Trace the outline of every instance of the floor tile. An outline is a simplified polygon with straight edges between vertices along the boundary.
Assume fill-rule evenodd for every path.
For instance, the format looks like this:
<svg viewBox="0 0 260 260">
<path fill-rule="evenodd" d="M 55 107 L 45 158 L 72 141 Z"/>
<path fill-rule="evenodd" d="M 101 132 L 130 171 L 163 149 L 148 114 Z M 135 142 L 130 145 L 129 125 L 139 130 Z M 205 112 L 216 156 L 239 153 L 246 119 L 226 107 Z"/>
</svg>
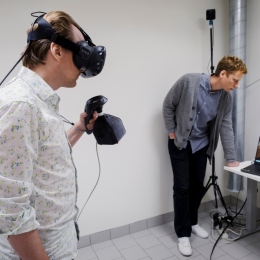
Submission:
<svg viewBox="0 0 260 260">
<path fill-rule="evenodd" d="M 162 237 L 166 235 L 168 235 L 174 232 L 172 231 L 174 230 L 170 229 L 167 225 L 159 225 L 161 226 L 154 227 L 149 229 L 150 232 L 158 238 Z"/>
<path fill-rule="evenodd" d="M 177 247 L 177 243 L 178 239 L 177 235 L 174 233 L 163 237 L 157 238 L 168 248 L 170 248 Z"/>
<path fill-rule="evenodd" d="M 142 237 L 144 237 L 151 234 L 151 233 L 148 229 L 146 230 L 141 231 L 131 234 L 131 236 L 135 239 Z"/>
<path fill-rule="evenodd" d="M 242 247 L 239 243 L 235 242 L 234 243 L 226 245 L 221 247 L 221 249 L 233 257 L 233 258 L 238 259 L 251 254 L 253 252 L 249 250 L 245 247 Z"/>
<path fill-rule="evenodd" d="M 119 258 L 122 257 L 121 253 L 119 251 L 115 246 L 110 246 L 112 247 L 109 247 L 97 250 L 95 252 L 97 255 L 99 260 L 114 260 Z"/>
<path fill-rule="evenodd" d="M 251 255 L 248 255 L 244 257 L 239 259 L 240 260 L 259 260 L 260 259 L 259 255 L 253 254 L 249 254 Z"/>
<path fill-rule="evenodd" d="M 251 235 L 244 237 L 238 240 L 237 239 L 237 243 L 241 244 L 243 246 L 247 246 L 256 242 L 259 240 L 256 236 L 249 236 Z"/>
<path fill-rule="evenodd" d="M 205 245 L 212 242 L 209 241 L 211 240 L 201 238 L 196 236 L 192 234 L 190 240 L 190 242 L 193 248 L 195 248 Z"/>
<path fill-rule="evenodd" d="M 84 247 L 79 249 L 78 252 L 78 256 L 77 254 L 76 260 L 92 260 L 97 259 L 97 256 L 91 246 L 87 246 L 89 247 Z"/>
<path fill-rule="evenodd" d="M 151 258 L 153 260 L 160 260 L 168 258 L 172 256 L 173 256 L 172 252 L 163 245 L 158 245 L 160 246 L 157 246 L 147 249 L 146 252 Z"/>
<path fill-rule="evenodd" d="M 137 243 L 133 238 L 132 236 L 128 235 L 126 236 L 125 236 L 118 238 L 112 240 L 116 247 L 120 250 L 130 247 L 137 245 Z"/>
<path fill-rule="evenodd" d="M 193 251 L 192 255 L 188 257 L 186 256 L 184 256 L 179 252 L 178 247 L 175 247 L 169 250 L 180 260 L 182 260 L 193 259 L 195 257 L 199 256 L 200 254 L 195 250 L 197 249 L 193 249 Z"/>
<path fill-rule="evenodd" d="M 207 259 L 211 259 L 209 258 L 210 256 L 212 251 L 212 249 L 213 251 L 212 256 L 212 259 L 215 259 L 226 254 L 223 250 L 217 247 L 214 248 L 214 251 L 213 248 L 213 246 L 214 244 L 210 242 L 210 243 L 204 245 L 196 248 L 197 251 L 203 256 Z"/>
<path fill-rule="evenodd" d="M 126 260 L 136 260 L 143 259 L 145 256 L 147 259 L 147 255 L 143 249 L 138 245 L 132 247 L 122 250 L 121 249 L 121 253 Z"/>
<path fill-rule="evenodd" d="M 234 258 L 227 254 L 226 255 L 222 255 L 221 257 L 214 259 L 217 260 L 234 260 Z"/>
<path fill-rule="evenodd" d="M 246 247 L 246 248 L 259 256 L 260 259 L 260 241 L 257 242 L 252 244 Z"/>
<path fill-rule="evenodd" d="M 149 235 L 144 237 L 138 238 L 136 240 L 140 246 L 144 249 L 147 249 L 161 244 L 160 240 L 159 240 L 153 235 Z"/>
<path fill-rule="evenodd" d="M 113 242 L 110 240 L 103 242 L 92 245 L 92 248 L 95 250 L 97 250 L 105 248 L 112 246 L 114 246 Z"/>
<path fill-rule="evenodd" d="M 212 235 L 212 219 L 210 213 L 218 211 L 217 209 L 213 209 L 206 212 L 199 213 L 199 224 L 210 233 L 209 237 L 205 239 L 200 238 L 192 234 L 190 239 L 193 253 L 189 258 L 180 254 L 177 245 L 178 239 L 174 229 L 174 224 L 171 222 L 133 233 L 106 241 L 94 244 L 79 249 L 77 258 L 74 260 L 189 260 L 208 260 L 215 244 L 214 253 L 213 251 L 212 260 L 260 260 L 260 232 L 257 232 L 233 242 L 221 238 L 216 244 L 216 240 L 218 237 L 218 232 L 214 231 Z M 225 209 L 222 207 L 218 212 L 225 213 Z"/>
<path fill-rule="evenodd" d="M 206 260 L 206 258 L 201 255 L 199 255 L 197 256 L 192 258 L 192 260 Z"/>
</svg>

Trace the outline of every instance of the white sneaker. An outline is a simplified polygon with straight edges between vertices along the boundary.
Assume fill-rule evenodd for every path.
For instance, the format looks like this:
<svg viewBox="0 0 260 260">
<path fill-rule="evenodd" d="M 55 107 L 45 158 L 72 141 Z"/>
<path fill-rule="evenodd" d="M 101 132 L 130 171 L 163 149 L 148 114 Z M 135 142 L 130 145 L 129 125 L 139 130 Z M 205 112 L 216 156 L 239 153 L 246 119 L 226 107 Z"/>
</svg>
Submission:
<svg viewBox="0 0 260 260">
<path fill-rule="evenodd" d="M 201 238 L 207 238 L 209 235 L 209 233 L 198 224 L 197 225 L 193 225 L 192 228 L 192 233 Z"/>
<path fill-rule="evenodd" d="M 185 256 L 189 256 L 192 255 L 192 249 L 190 244 L 189 237 L 182 237 L 178 238 L 178 248 L 180 253 Z"/>
</svg>

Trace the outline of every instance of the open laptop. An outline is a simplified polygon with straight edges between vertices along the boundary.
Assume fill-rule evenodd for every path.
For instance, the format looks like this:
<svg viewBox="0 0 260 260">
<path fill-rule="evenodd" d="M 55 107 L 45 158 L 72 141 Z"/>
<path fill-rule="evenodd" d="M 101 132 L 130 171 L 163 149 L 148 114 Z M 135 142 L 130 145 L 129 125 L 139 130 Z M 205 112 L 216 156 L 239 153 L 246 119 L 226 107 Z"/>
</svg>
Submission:
<svg viewBox="0 0 260 260">
<path fill-rule="evenodd" d="M 255 159 L 252 164 L 246 167 L 241 169 L 241 171 L 247 173 L 255 175 L 259 175 L 260 177 L 260 138 L 259 136 L 258 145 L 257 143 L 257 148 L 256 152 Z"/>
</svg>

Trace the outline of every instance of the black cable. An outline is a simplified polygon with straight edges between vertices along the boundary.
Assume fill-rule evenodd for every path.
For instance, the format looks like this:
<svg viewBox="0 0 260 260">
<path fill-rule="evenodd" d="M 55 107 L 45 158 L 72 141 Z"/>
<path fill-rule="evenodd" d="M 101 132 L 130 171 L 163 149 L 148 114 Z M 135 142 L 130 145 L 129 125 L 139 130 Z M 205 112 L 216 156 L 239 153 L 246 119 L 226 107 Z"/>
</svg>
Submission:
<svg viewBox="0 0 260 260">
<path fill-rule="evenodd" d="M 89 196 L 86 201 L 77 218 L 77 222 L 86 205 L 91 196 L 94 191 L 95 190 L 100 178 L 101 173 L 101 169 L 99 157 L 98 153 L 97 144 L 99 143 L 96 143 L 96 151 L 98 160 L 99 168 L 99 173 L 97 181 Z"/>
<path fill-rule="evenodd" d="M 99 168 L 99 173 L 98 178 L 95 185 L 86 201 L 85 202 L 82 209 L 81 210 L 78 215 L 77 220 L 77 222 L 86 205 L 88 201 L 92 195 L 92 194 L 96 188 L 97 185 L 99 181 L 101 174 L 101 167 L 98 151 L 98 144 L 96 141 L 96 150 L 98 162 Z M 76 125 L 75 124 L 67 119 L 61 115 L 60 115 L 63 119 L 64 122 L 72 125 Z"/>
<path fill-rule="evenodd" d="M 18 64 L 23 58 L 27 50 L 26 48 L 26 50 L 22 56 L 21 57 L 12 68 L 4 78 L 1 82 L 0 85 L 0 87 L 5 80 L 10 74 Z"/>
<path fill-rule="evenodd" d="M 231 220 L 225 228 L 224 228 L 222 232 L 219 236 L 213 247 L 210 257 L 210 260 L 212 259 L 212 255 L 215 248 L 218 242 L 222 236 L 225 232 L 226 230 L 231 224 L 240 212 L 241 212 L 245 205 L 247 200 L 247 197 L 246 199 L 238 213 L 232 218 L 232 222 Z"/>
<path fill-rule="evenodd" d="M 62 117 L 64 122 L 72 125 L 76 125 L 75 124 L 67 119 L 61 115 L 59 116 Z"/>
</svg>

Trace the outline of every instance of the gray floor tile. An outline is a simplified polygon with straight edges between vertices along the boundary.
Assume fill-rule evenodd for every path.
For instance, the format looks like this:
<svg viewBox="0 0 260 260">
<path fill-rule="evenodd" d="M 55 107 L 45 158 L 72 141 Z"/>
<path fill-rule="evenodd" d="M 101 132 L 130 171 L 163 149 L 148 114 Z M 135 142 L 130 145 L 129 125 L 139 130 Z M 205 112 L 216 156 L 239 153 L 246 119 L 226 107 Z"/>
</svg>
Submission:
<svg viewBox="0 0 260 260">
<path fill-rule="evenodd" d="M 138 245 L 132 247 L 122 250 L 121 249 L 121 253 L 126 260 L 137 260 L 147 258 L 147 255 L 143 249 Z"/>
<path fill-rule="evenodd" d="M 211 240 L 201 238 L 194 235 L 191 235 L 190 242 L 193 248 L 195 248 L 205 245 L 212 242 L 209 241 Z"/>
<path fill-rule="evenodd" d="M 146 237 L 137 238 L 136 240 L 140 246 L 144 249 L 147 249 L 161 244 L 160 240 L 158 240 L 155 236 L 151 234 L 152 235 L 144 236 Z"/>
<path fill-rule="evenodd" d="M 220 257 L 215 259 L 216 260 L 234 260 L 234 258 L 227 254 L 225 255 L 224 255 Z"/>
<path fill-rule="evenodd" d="M 110 240 L 103 242 L 92 245 L 92 248 L 95 250 L 97 250 L 105 248 L 112 246 L 114 246 L 113 242 Z"/>
<path fill-rule="evenodd" d="M 193 250 L 193 254 L 189 257 L 186 257 L 180 254 L 177 245 L 178 238 L 175 232 L 173 222 L 169 222 L 165 224 L 160 224 L 159 218 L 152 218 L 150 221 L 151 228 L 139 231 L 147 226 L 144 221 L 137 224 L 139 226 L 133 226 L 138 232 L 131 233 L 128 235 L 122 236 L 120 234 L 126 229 L 115 229 L 116 233 L 112 236 L 117 237 L 117 232 L 120 237 L 102 242 L 103 239 L 105 239 L 104 235 L 109 236 L 109 231 L 98 233 L 91 237 L 92 242 L 100 242 L 79 249 L 77 258 L 74 260 L 163 260 L 185 260 L 189 259 L 194 260 L 209 260 L 214 245 L 219 234 L 215 231 L 212 236 L 212 220 L 209 213 L 218 211 L 225 213 L 224 207 L 221 210 L 212 209 L 207 212 L 199 213 L 199 224 L 211 234 L 207 239 L 202 239 L 192 234 L 190 239 Z M 224 239 L 219 240 L 214 250 L 212 260 L 260 260 L 260 232 L 255 233 L 231 243 Z M 157 221 L 158 226 L 152 226 Z"/>
<path fill-rule="evenodd" d="M 192 258 L 192 260 L 206 260 L 206 258 L 201 255 L 199 255 L 197 256 Z"/>
<path fill-rule="evenodd" d="M 168 227 L 167 225 L 159 225 L 161 226 L 154 227 L 149 229 L 151 233 L 155 235 L 158 238 L 162 237 L 166 235 L 168 235 L 174 232 L 173 231 L 173 230 Z"/>
<path fill-rule="evenodd" d="M 193 249 L 193 251 L 192 255 L 188 257 L 187 256 L 183 256 L 182 253 L 181 255 L 177 247 L 175 247 L 169 250 L 180 260 L 182 260 L 193 259 L 195 257 L 199 256 L 200 254 L 195 250 L 197 249 Z"/>
<path fill-rule="evenodd" d="M 235 242 L 234 243 L 226 245 L 221 247 L 221 249 L 233 257 L 233 258 L 238 259 L 251 254 L 253 252 L 249 250 L 245 247 L 242 247 L 239 243 Z"/>
<path fill-rule="evenodd" d="M 196 248 L 196 249 L 198 252 L 199 253 L 207 259 L 210 259 L 210 256 L 213 249 L 213 243 L 209 243 L 207 244 Z M 215 259 L 226 254 L 227 253 L 220 248 L 216 247 L 215 248 L 212 255 L 212 259 Z"/>
<path fill-rule="evenodd" d="M 175 256 L 171 256 L 170 258 L 166 258 L 165 260 L 180 260 Z"/>
<path fill-rule="evenodd" d="M 76 260 L 92 260 L 97 259 L 97 256 L 91 246 L 86 247 L 82 248 L 81 247 L 78 251 L 78 254 L 76 258 Z"/>
<path fill-rule="evenodd" d="M 119 258 L 122 257 L 121 253 L 119 251 L 115 246 L 110 246 L 112 247 L 109 247 L 97 250 L 95 252 L 97 255 L 99 260 L 114 260 Z"/>
<path fill-rule="evenodd" d="M 241 244 L 243 246 L 247 246 L 256 242 L 259 240 L 256 236 L 249 236 L 251 235 L 244 237 L 238 240 L 237 239 L 237 243 Z"/>
<path fill-rule="evenodd" d="M 128 235 L 129 236 L 125 236 L 115 239 L 112 240 L 116 247 L 120 250 L 121 250 L 137 245 L 137 243 L 133 238 L 132 236 Z"/>
<path fill-rule="evenodd" d="M 171 234 L 160 238 L 157 238 L 168 248 L 170 248 L 177 247 L 177 243 L 178 239 L 177 235 L 174 233 Z"/>
<path fill-rule="evenodd" d="M 248 256 L 238 259 L 241 260 L 259 260 L 260 259 L 259 255 L 253 254 L 249 255 L 246 255 Z"/>
<path fill-rule="evenodd" d="M 173 254 L 173 253 L 163 245 L 160 245 L 156 246 L 152 248 L 147 249 L 146 252 L 151 258 L 151 259 L 156 260 L 160 260 L 168 258 L 174 255 Z"/>
<path fill-rule="evenodd" d="M 131 234 L 131 236 L 135 239 L 142 237 L 144 237 L 151 234 L 151 233 L 148 229 L 146 230 L 141 231 Z"/>
<path fill-rule="evenodd" d="M 246 247 L 246 248 L 259 256 L 260 256 L 260 241 L 257 242 L 252 244 Z"/>
</svg>

